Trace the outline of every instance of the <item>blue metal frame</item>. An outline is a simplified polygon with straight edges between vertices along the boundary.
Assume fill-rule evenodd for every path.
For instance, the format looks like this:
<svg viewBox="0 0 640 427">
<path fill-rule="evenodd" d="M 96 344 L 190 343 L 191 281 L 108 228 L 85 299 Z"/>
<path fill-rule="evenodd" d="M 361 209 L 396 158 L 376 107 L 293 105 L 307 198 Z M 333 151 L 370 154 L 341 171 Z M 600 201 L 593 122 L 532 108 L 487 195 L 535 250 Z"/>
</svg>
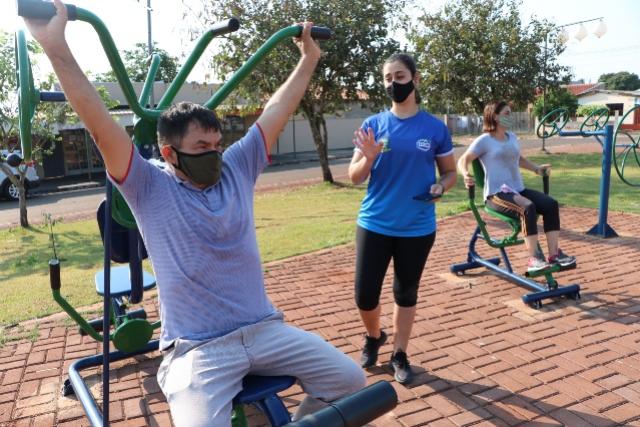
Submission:
<svg viewBox="0 0 640 427">
<path fill-rule="evenodd" d="M 544 285 L 535 281 L 514 273 L 506 251 L 504 247 L 500 247 L 501 258 L 498 257 L 486 259 L 477 253 L 475 247 L 478 237 L 482 235 L 480 227 L 476 227 L 469 243 L 467 261 L 451 265 L 450 272 L 457 274 L 464 274 L 466 270 L 472 269 L 480 267 L 485 267 L 493 271 L 502 277 L 520 286 L 533 290 L 533 292 L 522 296 L 522 301 L 527 304 L 539 308 L 543 305 L 541 300 L 563 296 L 567 296 L 575 300 L 580 298 L 580 286 L 575 284 L 559 287 L 555 282 Z M 499 267 L 502 258 L 506 268 Z"/>
<path fill-rule="evenodd" d="M 609 124 L 603 130 L 593 131 L 564 131 L 560 130 L 558 136 L 583 136 L 581 137 L 594 136 L 600 142 L 600 135 L 605 137 L 603 146 L 602 167 L 602 171 L 600 181 L 600 194 L 598 223 L 589 230 L 586 234 L 597 236 L 604 238 L 618 237 L 618 235 L 607 222 L 611 172 L 611 166 L 614 144 L 613 146 L 614 126 Z"/>
<path fill-rule="evenodd" d="M 96 427 L 108 425 L 109 414 L 108 409 L 108 395 L 104 395 L 103 412 L 101 412 L 89 389 L 80 374 L 82 370 L 103 365 L 103 370 L 106 363 L 110 361 L 118 361 L 138 355 L 158 350 L 159 346 L 159 340 L 154 340 L 147 344 L 147 346 L 137 352 L 127 353 L 120 351 L 106 353 L 106 358 L 101 354 L 80 359 L 70 365 L 68 375 L 76 396 L 81 403 L 92 426 Z M 103 391 L 105 382 L 109 383 L 103 379 Z M 107 377 L 109 371 L 107 366 Z"/>
</svg>

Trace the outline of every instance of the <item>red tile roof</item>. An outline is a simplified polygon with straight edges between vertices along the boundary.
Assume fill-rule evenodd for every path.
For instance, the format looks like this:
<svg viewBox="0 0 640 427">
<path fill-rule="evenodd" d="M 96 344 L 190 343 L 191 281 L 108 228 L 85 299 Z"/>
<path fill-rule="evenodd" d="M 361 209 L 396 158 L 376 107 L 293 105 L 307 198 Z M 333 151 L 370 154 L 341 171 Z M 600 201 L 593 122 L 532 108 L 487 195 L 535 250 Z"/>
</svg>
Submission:
<svg viewBox="0 0 640 427">
<path fill-rule="evenodd" d="M 576 96 L 590 91 L 594 89 L 597 89 L 600 85 L 600 83 L 590 83 L 586 84 L 575 84 L 563 85 L 563 87 Z"/>
</svg>

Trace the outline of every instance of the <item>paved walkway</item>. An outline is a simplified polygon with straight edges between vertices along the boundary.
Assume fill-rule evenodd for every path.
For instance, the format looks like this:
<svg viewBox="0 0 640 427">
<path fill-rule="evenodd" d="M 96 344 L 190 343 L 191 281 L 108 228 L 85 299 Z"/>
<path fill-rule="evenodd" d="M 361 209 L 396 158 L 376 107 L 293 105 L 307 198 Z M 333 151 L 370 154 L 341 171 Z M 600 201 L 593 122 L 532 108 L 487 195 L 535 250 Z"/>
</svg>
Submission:
<svg viewBox="0 0 640 427">
<path fill-rule="evenodd" d="M 584 234 L 597 220 L 596 210 L 563 207 L 562 247 L 579 258 L 579 268 L 558 275 L 560 283 L 581 283 L 583 300 L 548 303 L 539 311 L 523 305 L 520 300 L 524 290 L 482 270 L 460 278 L 447 272 L 450 262 L 463 260 L 474 222 L 469 212 L 440 221 L 438 237 L 423 278 L 416 320 L 409 355 L 417 376 L 412 386 L 405 387 L 393 382 L 401 401 L 393 412 L 377 420 L 373 426 L 443 426 L 480 425 L 575 426 L 640 425 L 640 290 L 637 270 L 640 257 L 640 216 L 612 212 L 608 222 L 622 237 L 605 240 Z M 40 321 L 38 339 L 7 343 L 0 351 L 0 426 L 82 426 L 88 424 L 80 403 L 59 393 L 67 368 L 74 359 L 98 353 L 100 344 L 78 334 L 61 315 Z M 266 268 L 267 290 L 274 303 L 285 312 L 288 322 L 319 334 L 355 359 L 359 354 L 363 330 L 353 303 L 354 246 L 347 245 L 269 264 Z M 114 364 L 111 374 L 111 410 L 113 426 L 171 426 L 168 408 L 154 378 L 161 357 L 157 352 Z M 388 285 L 383 295 L 383 326 L 390 332 L 392 300 Z M 393 380 L 388 367 L 379 365 L 368 372 L 368 381 Z M 293 409 L 302 398 L 299 387 L 294 387 L 284 394 L 285 403 Z M 96 396 L 100 393 L 100 372 L 96 370 L 87 373 L 87 380 Z M 526 261 L 523 249 L 511 249 L 513 265 L 522 267 Z M 381 362 L 388 362 L 391 344 L 382 347 Z M 153 302 L 146 305 L 152 319 L 158 315 Z M 253 425 L 262 425 L 258 418 L 253 417 Z"/>
</svg>

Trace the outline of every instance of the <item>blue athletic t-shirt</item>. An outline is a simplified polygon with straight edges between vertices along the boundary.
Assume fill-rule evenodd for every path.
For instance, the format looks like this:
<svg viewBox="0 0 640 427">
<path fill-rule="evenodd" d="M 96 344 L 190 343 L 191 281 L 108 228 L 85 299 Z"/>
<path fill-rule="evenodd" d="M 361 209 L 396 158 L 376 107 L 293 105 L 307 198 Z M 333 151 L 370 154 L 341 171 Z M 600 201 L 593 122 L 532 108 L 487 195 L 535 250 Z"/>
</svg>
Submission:
<svg viewBox="0 0 640 427">
<path fill-rule="evenodd" d="M 416 115 L 403 119 L 397 117 L 388 110 L 367 118 L 363 123 L 362 129 L 372 128 L 377 142 L 383 142 L 385 147 L 374 162 L 370 175 L 367 193 L 363 200 L 357 222 L 359 226 L 371 231 L 389 236 L 406 237 L 422 236 L 433 233 L 436 228 L 435 204 L 416 200 L 412 197 L 427 192 L 436 181 L 436 158 L 453 154 L 452 141 L 446 125 L 434 116 L 421 110 Z"/>
</svg>

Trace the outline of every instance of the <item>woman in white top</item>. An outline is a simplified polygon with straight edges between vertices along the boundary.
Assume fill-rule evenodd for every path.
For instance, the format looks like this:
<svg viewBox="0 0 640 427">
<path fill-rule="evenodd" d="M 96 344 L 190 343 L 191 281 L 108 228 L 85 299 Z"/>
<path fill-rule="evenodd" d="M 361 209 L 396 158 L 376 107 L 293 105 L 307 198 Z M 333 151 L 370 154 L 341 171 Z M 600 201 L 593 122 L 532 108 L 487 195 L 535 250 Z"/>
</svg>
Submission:
<svg viewBox="0 0 640 427">
<path fill-rule="evenodd" d="M 487 206 L 508 216 L 520 219 L 526 247 L 529 253 L 528 271 L 532 272 L 544 270 L 554 263 L 566 267 L 576 264 L 576 258 L 563 253 L 558 246 L 558 239 L 560 227 L 559 207 L 556 200 L 538 191 L 525 188 L 520 172 L 521 167 L 542 176 L 550 173 L 551 165 L 547 164 L 537 165 L 521 155 L 518 140 L 515 133 L 508 131 L 514 125 L 510 107 L 506 100 L 489 104 L 484 108 L 483 134 L 474 141 L 458 161 L 458 169 L 462 173 L 466 188 L 476 185 L 473 177 L 469 172 L 469 165 L 478 158 L 485 172 L 484 187 L 484 198 Z M 547 240 L 549 257 L 545 259 L 544 254 L 538 250 L 537 214 L 543 215 L 544 230 Z"/>
</svg>

